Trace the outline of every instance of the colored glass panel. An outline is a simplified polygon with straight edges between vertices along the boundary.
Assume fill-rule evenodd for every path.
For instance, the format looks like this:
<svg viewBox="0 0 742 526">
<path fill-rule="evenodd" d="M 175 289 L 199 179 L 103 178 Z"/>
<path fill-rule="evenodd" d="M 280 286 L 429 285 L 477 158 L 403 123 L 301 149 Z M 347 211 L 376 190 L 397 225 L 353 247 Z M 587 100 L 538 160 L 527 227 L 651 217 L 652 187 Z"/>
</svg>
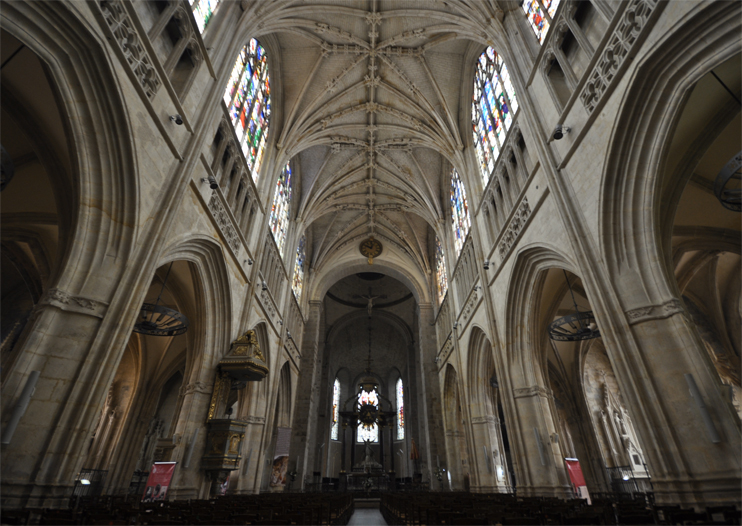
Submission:
<svg viewBox="0 0 742 526">
<path fill-rule="evenodd" d="M 282 257 L 289 223 L 289 214 L 291 195 L 291 170 L 290 163 L 287 163 L 284 169 L 278 178 L 269 220 L 269 225 L 275 241 Z"/>
<path fill-rule="evenodd" d="M 464 186 L 456 170 L 453 169 L 451 179 L 451 202 L 452 224 L 454 238 L 454 242 L 458 258 L 471 226 Z"/>
<path fill-rule="evenodd" d="M 333 394 L 332 416 L 331 439 L 334 440 L 338 440 L 339 434 L 339 413 L 340 391 L 340 384 L 339 379 L 336 378 L 334 383 Z"/>
<path fill-rule="evenodd" d="M 533 31 L 541 45 L 543 43 L 549 30 L 551 20 L 556 13 L 560 0 L 523 0 L 521 6 Z"/>
<path fill-rule="evenodd" d="M 361 443 L 367 440 L 371 442 L 379 442 L 379 429 L 377 423 L 372 424 L 367 426 L 361 423 L 358 424 L 357 431 L 357 442 Z M 364 405 L 370 404 L 378 408 L 379 404 L 378 393 L 377 395 L 376 388 L 369 392 L 362 389 L 357 398 L 357 406 L 359 410 Z"/>
<path fill-rule="evenodd" d="M 435 256 L 436 272 L 437 281 L 436 282 L 439 305 L 442 302 L 447 292 L 448 285 L 444 253 L 442 246 L 438 237 L 436 235 L 436 252 Z"/>
<path fill-rule="evenodd" d="M 202 34 L 210 21 L 220 2 L 220 0 L 191 0 L 190 2 L 194 17 L 200 32 Z"/>
<path fill-rule="evenodd" d="M 224 101 L 235 129 L 235 133 L 250 170 L 253 181 L 257 183 L 269 128 L 270 114 L 270 79 L 265 51 L 256 39 L 251 39 L 249 43 L 242 49 L 233 68 L 224 96 Z M 214 4 L 214 0 L 207 0 Z"/>
<path fill-rule="evenodd" d="M 298 302 L 300 300 L 303 287 L 305 262 L 306 257 L 305 250 L 306 237 L 304 234 L 300 240 L 297 249 L 292 285 L 292 289 Z"/>
<path fill-rule="evenodd" d="M 517 102 L 509 73 L 505 64 L 493 48 L 489 47 L 479 56 L 474 82 L 474 90 L 472 104 L 472 124 L 474 141 L 484 187 L 488 183 L 495 164 L 514 118 L 514 114 L 517 109 Z"/>
<path fill-rule="evenodd" d="M 399 378 L 396 385 L 397 418 L 397 440 L 401 440 L 404 439 L 404 400 L 403 383 L 401 378 Z"/>
</svg>

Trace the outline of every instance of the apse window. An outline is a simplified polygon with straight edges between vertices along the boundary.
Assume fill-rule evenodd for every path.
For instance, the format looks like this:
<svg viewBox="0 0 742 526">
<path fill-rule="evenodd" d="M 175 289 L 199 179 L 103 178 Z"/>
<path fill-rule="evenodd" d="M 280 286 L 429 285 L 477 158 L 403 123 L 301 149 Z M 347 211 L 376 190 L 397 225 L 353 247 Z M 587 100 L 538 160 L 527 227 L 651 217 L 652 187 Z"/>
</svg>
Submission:
<svg viewBox="0 0 742 526">
<path fill-rule="evenodd" d="M 236 135 L 254 182 L 257 183 L 267 140 L 271 110 L 270 83 L 266 52 L 256 39 L 251 39 L 247 45 L 241 50 L 233 68 L 224 95 L 224 102 L 228 110 Z"/>
<path fill-rule="evenodd" d="M 374 443 L 379 442 L 379 429 L 375 418 L 374 421 L 369 423 L 359 422 L 357 430 L 357 443 L 363 443 L 367 441 Z M 359 413 L 363 414 L 363 406 L 368 405 L 372 406 L 378 411 L 379 401 L 376 387 L 370 391 L 366 391 L 365 389 L 361 389 L 357 399 L 357 406 Z"/>
<path fill-rule="evenodd" d="M 332 418 L 331 437 L 332 440 L 338 440 L 339 434 L 339 413 L 340 391 L 341 390 L 340 385 L 339 379 L 336 378 L 334 383 L 333 392 Z"/>
<path fill-rule="evenodd" d="M 220 3 L 220 0 L 190 0 L 190 3 L 194 18 L 201 34 L 203 33 L 206 27 L 211 20 L 215 11 Z"/>
<path fill-rule="evenodd" d="M 404 425 L 405 427 L 404 412 L 404 394 L 403 383 L 401 378 L 399 378 L 396 384 L 396 391 L 397 413 L 397 440 L 401 440 L 404 439 L 405 432 Z"/>
<path fill-rule="evenodd" d="M 523 0 L 521 6 L 533 31 L 537 38 L 540 44 L 543 44 L 559 5 L 560 0 Z"/>
<path fill-rule="evenodd" d="M 472 107 L 472 118 L 473 140 L 484 186 L 486 186 L 491 176 L 495 163 L 503 149 L 506 137 L 518 107 L 517 99 L 507 67 L 502 59 L 492 47 L 488 47 L 480 56 L 478 60 L 474 83 Z"/>
</svg>

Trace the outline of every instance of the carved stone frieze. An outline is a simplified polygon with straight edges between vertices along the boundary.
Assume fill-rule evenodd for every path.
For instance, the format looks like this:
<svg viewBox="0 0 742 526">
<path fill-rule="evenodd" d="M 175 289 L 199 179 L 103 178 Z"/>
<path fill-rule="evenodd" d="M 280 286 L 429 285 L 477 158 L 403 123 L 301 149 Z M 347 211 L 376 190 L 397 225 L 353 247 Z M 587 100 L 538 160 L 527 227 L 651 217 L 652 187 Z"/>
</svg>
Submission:
<svg viewBox="0 0 742 526">
<path fill-rule="evenodd" d="M 153 99 L 162 83 L 156 71 L 152 60 L 146 50 L 122 1 L 118 0 L 101 0 L 98 5 L 108 27 L 124 55 L 128 64 L 144 91 L 148 99 Z"/>
<path fill-rule="evenodd" d="M 476 287 L 472 292 L 469 299 L 467 303 L 462 311 L 461 315 L 464 321 L 465 322 L 469 320 L 475 310 L 477 304 L 479 299 L 479 295 Z"/>
<path fill-rule="evenodd" d="M 531 210 L 527 199 L 525 196 L 518 209 L 512 218 L 500 243 L 499 250 L 501 257 L 503 258 L 508 254 L 521 232 L 527 220 L 531 213 Z"/>
<path fill-rule="evenodd" d="M 513 389 L 514 398 L 523 398 L 527 397 L 540 396 L 545 398 L 549 398 L 552 396 L 551 391 L 547 389 L 540 386 L 531 386 L 529 387 Z"/>
<path fill-rule="evenodd" d="M 496 423 L 495 417 L 492 415 L 485 415 L 487 416 L 473 417 L 471 421 L 472 423 L 473 424 L 495 423 Z"/>
<path fill-rule="evenodd" d="M 619 69 L 630 55 L 634 45 L 647 26 L 647 22 L 657 5 L 659 0 L 631 0 L 621 16 L 621 20 L 617 25 L 609 41 L 604 48 L 598 61 L 593 68 L 583 89 L 580 98 L 588 112 L 592 113 L 616 76 Z"/>
<path fill-rule="evenodd" d="M 241 244 L 239 236 L 226 210 L 219 199 L 217 194 L 214 192 L 208 204 L 208 208 L 211 213 L 227 243 L 235 253 L 239 251 L 240 244 Z"/>
<path fill-rule="evenodd" d="M 248 423 L 249 424 L 258 424 L 262 425 L 266 422 L 264 417 L 249 415 L 242 419 L 242 420 Z"/>
<path fill-rule="evenodd" d="M 439 352 L 436 361 L 438 364 L 439 368 L 443 367 L 451 353 L 453 349 L 453 338 L 449 337 L 444 343 L 442 348 Z"/>
<path fill-rule="evenodd" d="M 57 288 L 50 288 L 45 293 L 38 304 L 45 305 L 51 305 L 62 309 L 91 315 L 102 318 L 108 306 L 108 303 L 79 296 L 75 296 Z"/>
<path fill-rule="evenodd" d="M 626 311 L 626 315 L 630 325 L 641 323 L 646 321 L 667 318 L 679 313 L 687 320 L 689 319 L 687 312 L 681 300 L 677 299 L 672 299 L 662 304 L 646 306 L 633 309 Z"/>
</svg>

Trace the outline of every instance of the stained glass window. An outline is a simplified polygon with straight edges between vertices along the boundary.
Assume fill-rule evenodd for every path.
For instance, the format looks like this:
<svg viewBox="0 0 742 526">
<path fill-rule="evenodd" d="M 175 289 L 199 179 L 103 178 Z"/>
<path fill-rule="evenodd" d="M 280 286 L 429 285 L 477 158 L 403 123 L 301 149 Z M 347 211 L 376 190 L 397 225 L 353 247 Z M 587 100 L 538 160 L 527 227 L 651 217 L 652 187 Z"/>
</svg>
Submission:
<svg viewBox="0 0 742 526">
<path fill-rule="evenodd" d="M 267 139 L 271 109 L 270 88 L 270 80 L 265 50 L 256 39 L 252 39 L 241 51 L 236 61 L 224 94 L 224 101 L 228 109 L 239 142 L 251 173 L 253 181 L 257 182 Z"/>
<path fill-rule="evenodd" d="M 378 425 L 375 421 L 372 425 L 366 425 L 362 423 L 358 423 L 357 434 L 357 442 L 361 443 L 367 440 L 371 442 L 379 442 L 379 430 Z M 357 404 L 359 411 L 362 405 L 370 404 L 378 408 L 379 404 L 378 393 L 377 395 L 376 388 L 369 392 L 363 389 L 358 395 L 358 400 Z"/>
<path fill-rule="evenodd" d="M 404 416 L 403 383 L 401 378 L 399 378 L 396 384 L 396 392 L 397 414 L 397 440 L 404 439 L 404 432 L 405 434 L 404 425 Z"/>
<path fill-rule="evenodd" d="M 518 103 L 507 67 L 492 47 L 488 47 L 479 57 L 475 76 L 472 106 L 472 118 L 473 140 L 484 186 L 488 183 L 496 161 L 502 148 L 507 132 L 511 125 L 514 114 L 518 108 Z"/>
<path fill-rule="evenodd" d="M 559 4 L 561 0 L 523 0 L 521 6 L 525 13 L 529 23 L 540 43 L 543 43 Z"/>
<path fill-rule="evenodd" d="M 295 296 L 298 302 L 300 300 L 303 286 L 305 258 L 305 249 L 306 237 L 304 234 L 300 240 L 297 248 L 292 287 Z"/>
<path fill-rule="evenodd" d="M 270 228 L 282 258 L 288 228 L 290 203 L 291 197 L 291 172 L 290 163 L 287 163 L 284 169 L 278 179 L 269 220 Z"/>
<path fill-rule="evenodd" d="M 451 179 L 451 203 L 452 223 L 457 259 L 459 255 L 466 239 L 471 225 L 464 186 L 456 170 L 453 168 Z"/>
<path fill-rule="evenodd" d="M 439 305 L 442 302 L 447 292 L 448 283 L 443 249 L 439 239 L 436 235 L 435 243 L 436 242 L 435 264 L 437 281 L 436 282 Z"/>
<path fill-rule="evenodd" d="M 194 17 L 200 32 L 203 33 L 207 25 L 210 21 L 220 2 L 220 0 L 190 0 L 190 4 L 193 12 Z"/>
<path fill-rule="evenodd" d="M 340 391 L 340 384 L 339 379 L 336 378 L 334 383 L 333 398 L 332 413 L 332 417 L 331 440 L 338 440 L 339 432 L 339 413 Z"/>
</svg>

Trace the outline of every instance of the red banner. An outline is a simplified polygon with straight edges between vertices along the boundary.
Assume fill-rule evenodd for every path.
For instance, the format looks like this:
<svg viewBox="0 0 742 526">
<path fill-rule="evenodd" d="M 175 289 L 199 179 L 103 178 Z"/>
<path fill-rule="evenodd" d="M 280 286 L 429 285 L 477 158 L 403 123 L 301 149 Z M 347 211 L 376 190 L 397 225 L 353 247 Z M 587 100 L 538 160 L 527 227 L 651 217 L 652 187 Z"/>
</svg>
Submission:
<svg viewBox="0 0 742 526">
<path fill-rule="evenodd" d="M 165 500 L 168 488 L 172 478 L 176 464 L 176 462 L 155 462 L 150 471 L 144 494 L 142 498 L 142 502 L 152 502 Z"/>
<path fill-rule="evenodd" d="M 570 479 L 572 483 L 575 487 L 586 486 L 585 479 L 578 460 L 569 460 L 565 459 Z"/>
</svg>

